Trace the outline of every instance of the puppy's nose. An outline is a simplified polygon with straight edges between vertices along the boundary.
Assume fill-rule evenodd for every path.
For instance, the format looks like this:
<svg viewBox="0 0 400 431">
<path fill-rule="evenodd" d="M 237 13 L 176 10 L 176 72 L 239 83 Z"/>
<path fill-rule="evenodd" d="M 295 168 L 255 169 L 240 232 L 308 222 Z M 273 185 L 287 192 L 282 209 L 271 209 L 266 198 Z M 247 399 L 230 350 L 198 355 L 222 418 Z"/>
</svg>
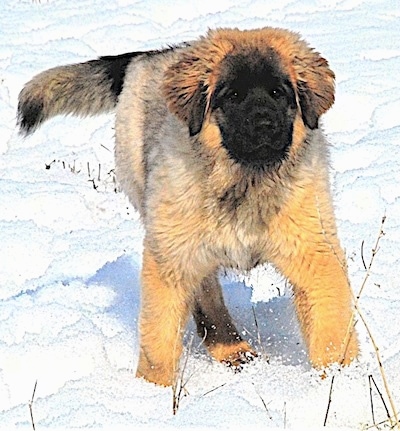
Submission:
<svg viewBox="0 0 400 431">
<path fill-rule="evenodd" d="M 270 116 L 269 116 L 262 112 L 258 112 L 260 113 L 256 113 L 253 120 L 253 124 L 255 128 L 268 130 L 274 129 L 277 127 L 277 123 L 276 119 L 271 119 Z"/>
<path fill-rule="evenodd" d="M 247 116 L 246 122 L 250 128 L 252 128 L 255 133 L 266 133 L 270 134 L 278 131 L 279 127 L 279 122 L 277 117 L 271 110 L 263 109 L 259 109 L 254 112 L 248 118 Z"/>
</svg>

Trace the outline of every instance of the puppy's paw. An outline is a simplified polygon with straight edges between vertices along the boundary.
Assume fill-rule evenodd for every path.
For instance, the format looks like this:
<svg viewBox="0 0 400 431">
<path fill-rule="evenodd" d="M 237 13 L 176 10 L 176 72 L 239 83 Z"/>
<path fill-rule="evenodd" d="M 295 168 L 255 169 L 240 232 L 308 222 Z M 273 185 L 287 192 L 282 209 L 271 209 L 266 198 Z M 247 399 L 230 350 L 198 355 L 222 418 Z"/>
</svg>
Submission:
<svg viewBox="0 0 400 431">
<path fill-rule="evenodd" d="M 252 351 L 248 351 L 244 352 L 240 351 L 230 355 L 227 359 L 225 359 L 221 362 L 230 368 L 236 373 L 241 371 L 244 365 L 251 362 L 258 356 L 256 352 Z"/>
<path fill-rule="evenodd" d="M 209 348 L 211 355 L 218 361 L 232 368 L 235 372 L 241 370 L 244 364 L 248 363 L 254 360 L 258 355 L 256 351 L 245 341 L 241 341 L 233 344 L 226 344 L 220 343 L 216 344 Z"/>
</svg>

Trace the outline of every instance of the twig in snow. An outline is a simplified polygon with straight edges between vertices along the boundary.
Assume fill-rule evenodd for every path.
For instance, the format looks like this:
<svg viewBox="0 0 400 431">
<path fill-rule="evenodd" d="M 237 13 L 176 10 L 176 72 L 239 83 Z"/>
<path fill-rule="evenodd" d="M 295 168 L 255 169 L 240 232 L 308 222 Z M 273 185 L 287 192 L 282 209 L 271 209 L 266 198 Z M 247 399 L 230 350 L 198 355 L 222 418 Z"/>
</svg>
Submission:
<svg viewBox="0 0 400 431">
<path fill-rule="evenodd" d="M 391 394 L 379 350 L 371 331 L 363 315 L 359 306 L 359 300 L 372 271 L 371 271 L 374 260 L 379 249 L 379 244 L 381 239 L 385 234 L 383 228 L 386 221 L 386 214 L 382 218 L 378 235 L 374 247 L 373 247 L 371 256 L 368 267 L 363 263 L 366 268 L 366 273 L 358 294 L 354 299 L 354 308 L 365 327 L 375 352 L 381 376 L 392 411 L 392 417 L 388 412 L 388 416 L 391 427 L 400 429 L 400 425 L 396 408 Z"/>
<path fill-rule="evenodd" d="M 36 390 L 37 386 L 37 380 L 36 380 L 33 391 L 31 399 L 28 404 L 30 413 L 32 427 L 34 431 L 35 431 L 35 425 L 33 415 L 33 404 Z"/>
<path fill-rule="evenodd" d="M 374 247 L 373 247 L 371 256 L 370 261 L 368 267 L 366 267 L 364 259 L 363 262 L 364 266 L 366 269 L 366 273 L 360 289 L 358 294 L 356 298 L 356 305 L 358 305 L 358 300 L 359 300 L 364 289 L 366 285 L 367 281 L 371 274 L 371 269 L 376 255 L 379 250 L 379 244 L 381 239 L 385 234 L 384 229 L 383 231 L 384 224 L 386 220 L 386 216 L 385 214 L 382 218 L 380 227 L 379 231 Z"/>
<path fill-rule="evenodd" d="M 385 389 L 390 405 L 392 412 L 392 417 L 387 410 L 389 422 L 392 428 L 396 427 L 400 430 L 400 425 L 396 408 L 391 394 L 379 350 L 374 338 L 368 325 L 360 309 L 358 304 L 361 294 L 364 289 L 371 272 L 372 265 L 374 261 L 376 255 L 379 250 L 379 243 L 381 239 L 385 234 L 383 229 L 386 218 L 386 214 L 382 218 L 378 236 L 373 249 L 368 267 L 362 284 L 359 292 L 356 298 L 354 306 L 367 331 L 368 335 L 373 346 L 378 363 L 379 368 L 381 376 Z"/>
<path fill-rule="evenodd" d="M 100 146 L 107 150 L 107 151 L 112 152 L 110 149 L 103 144 L 100 144 Z"/>
<path fill-rule="evenodd" d="M 172 386 L 173 398 L 173 415 L 177 415 L 176 414 L 179 408 L 182 397 L 188 395 L 188 390 L 187 392 L 186 386 L 193 374 L 192 374 L 185 379 L 185 373 L 187 366 L 189 356 L 193 340 L 193 336 L 190 341 L 189 345 L 184 356 L 184 359 L 175 374 L 176 375 L 175 380 Z M 180 327 L 178 330 L 180 331 Z"/>
<path fill-rule="evenodd" d="M 95 190 L 98 190 L 98 188 L 97 184 L 96 184 L 94 179 L 89 179 L 88 182 L 91 182 L 93 186 L 94 191 Z"/>
<path fill-rule="evenodd" d="M 261 349 L 262 354 L 265 359 L 268 364 L 269 362 L 269 358 L 266 352 L 262 343 L 261 337 L 261 333 L 259 328 L 258 321 L 256 314 L 255 308 L 256 307 L 252 306 L 252 310 L 255 324 L 255 326 L 257 333 L 257 341 L 260 351 Z M 246 331 L 253 339 L 253 334 L 246 328 L 244 328 L 245 333 Z"/>
<path fill-rule="evenodd" d="M 372 382 L 376 389 L 382 402 L 386 412 L 389 422 L 390 424 L 392 421 L 391 416 L 389 412 L 388 408 L 382 394 L 377 385 L 372 375 L 369 375 L 368 377 L 370 386 L 371 388 L 371 382 Z M 372 392 L 372 387 L 370 391 L 371 395 L 371 398 L 372 414 L 374 425 L 375 423 L 374 413 L 373 409 Z"/>
<path fill-rule="evenodd" d="M 373 423 L 375 427 L 376 425 L 375 416 L 374 411 L 373 398 L 372 394 L 371 375 L 368 376 L 369 386 L 370 398 L 370 402 L 372 417 Z"/>
<path fill-rule="evenodd" d="M 267 414 L 269 419 L 271 420 L 273 419 L 267 407 L 267 405 L 264 400 L 263 398 L 255 388 L 256 393 L 259 397 L 262 403 Z M 253 385 L 254 387 L 254 382 Z"/>
<path fill-rule="evenodd" d="M 260 332 L 257 318 L 254 305 L 253 307 L 252 305 L 252 309 L 255 325 L 257 332 L 257 340 L 260 348 L 262 348 L 261 337 L 261 336 Z"/>
<path fill-rule="evenodd" d="M 334 376 L 332 376 L 331 383 L 330 387 L 329 396 L 327 407 L 325 415 L 324 422 L 323 426 L 326 426 L 328 418 L 330 406 L 332 401 L 332 394 L 333 390 Z"/>
<path fill-rule="evenodd" d="M 362 240 L 361 245 L 361 250 L 360 250 L 362 262 L 365 270 L 366 271 L 368 270 L 365 262 L 364 255 L 364 240 Z"/>
<path fill-rule="evenodd" d="M 70 164 L 68 164 L 68 166 L 71 172 L 75 174 L 79 174 L 81 171 L 81 169 L 78 170 L 77 166 L 76 165 L 76 160 L 74 160 L 72 165 Z"/>
<path fill-rule="evenodd" d="M 380 425 L 386 424 L 387 422 L 392 423 L 393 419 L 390 415 L 389 410 L 384 399 L 382 394 L 377 385 L 372 375 L 368 376 L 370 395 L 370 400 L 371 410 L 373 425 L 366 427 L 365 429 L 377 428 L 378 430 Z M 377 423 L 375 419 L 375 415 L 374 408 L 372 391 L 373 391 L 371 382 L 375 387 L 376 391 L 377 391 L 385 409 L 388 419 L 381 421 Z M 390 429 L 394 428 L 396 426 L 391 426 Z"/>
<path fill-rule="evenodd" d="M 381 239 L 385 234 L 383 229 L 386 221 L 386 214 L 381 218 L 381 223 L 379 231 L 374 247 L 373 247 L 369 265 L 367 266 L 364 259 L 364 245 L 362 242 L 361 249 L 362 259 L 363 265 L 366 270 L 365 276 L 357 296 L 351 291 L 354 304 L 354 311 L 352 314 L 348 327 L 347 333 L 344 340 L 343 361 L 356 323 L 355 314 L 357 313 L 364 325 L 373 346 L 378 363 L 381 376 L 385 389 L 386 393 L 388 397 L 392 412 L 392 416 L 389 415 L 389 420 L 391 427 L 400 429 L 400 424 L 397 411 L 389 387 L 377 344 L 376 343 L 369 327 L 359 307 L 359 300 L 369 278 L 371 274 L 371 269 L 376 255 L 379 250 L 379 244 Z M 340 261 L 338 255 L 337 257 L 342 268 L 347 275 L 347 272 L 344 263 Z M 320 220 L 322 231 L 325 232 L 324 225 L 320 215 Z M 319 208 L 318 197 L 316 200 L 317 208 Z M 329 244 L 329 239 L 326 240 Z"/>
<path fill-rule="evenodd" d="M 224 383 L 220 385 L 216 387 L 215 387 L 212 389 L 204 393 L 202 396 L 203 397 L 217 390 L 226 385 L 226 383 Z"/>
<path fill-rule="evenodd" d="M 53 160 L 49 163 L 45 163 L 45 169 L 48 170 L 51 168 L 52 164 L 53 164 L 57 161 L 55 160 Z"/>
</svg>

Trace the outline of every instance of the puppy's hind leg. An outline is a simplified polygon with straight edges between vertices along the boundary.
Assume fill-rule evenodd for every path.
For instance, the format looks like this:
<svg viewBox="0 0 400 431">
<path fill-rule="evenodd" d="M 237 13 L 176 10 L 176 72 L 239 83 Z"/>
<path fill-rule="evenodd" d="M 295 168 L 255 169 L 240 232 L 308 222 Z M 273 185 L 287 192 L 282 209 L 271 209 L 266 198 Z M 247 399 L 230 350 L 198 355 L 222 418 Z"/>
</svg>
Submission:
<svg viewBox="0 0 400 431">
<path fill-rule="evenodd" d="M 257 354 L 246 341 L 242 340 L 234 324 L 224 301 L 221 287 L 216 274 L 212 274 L 204 279 L 195 294 L 195 302 L 193 310 L 193 316 L 196 323 L 198 335 L 204 340 L 204 343 L 211 355 L 217 360 L 235 368 L 240 368 L 242 364 L 251 361 Z"/>
</svg>

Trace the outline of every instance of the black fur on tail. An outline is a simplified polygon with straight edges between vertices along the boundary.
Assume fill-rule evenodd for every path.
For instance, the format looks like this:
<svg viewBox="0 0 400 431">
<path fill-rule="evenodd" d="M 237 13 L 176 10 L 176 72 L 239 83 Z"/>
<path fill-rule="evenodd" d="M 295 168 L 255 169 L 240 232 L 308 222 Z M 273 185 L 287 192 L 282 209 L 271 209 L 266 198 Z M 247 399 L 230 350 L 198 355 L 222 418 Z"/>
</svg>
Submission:
<svg viewBox="0 0 400 431">
<path fill-rule="evenodd" d="M 19 95 L 17 122 L 22 134 L 27 135 L 35 131 L 46 119 L 59 114 L 71 114 L 81 116 L 94 115 L 112 110 L 116 104 L 123 87 L 127 67 L 134 57 L 145 56 L 150 56 L 160 51 L 137 51 L 114 56 L 105 56 L 83 63 L 58 67 L 41 73 L 28 82 Z"/>
<path fill-rule="evenodd" d="M 43 102 L 41 101 L 30 100 L 30 101 L 26 103 L 19 101 L 18 106 L 17 121 L 17 125 L 19 126 L 21 134 L 28 135 L 34 131 L 38 126 L 44 122 L 45 118 L 43 114 Z"/>
</svg>

